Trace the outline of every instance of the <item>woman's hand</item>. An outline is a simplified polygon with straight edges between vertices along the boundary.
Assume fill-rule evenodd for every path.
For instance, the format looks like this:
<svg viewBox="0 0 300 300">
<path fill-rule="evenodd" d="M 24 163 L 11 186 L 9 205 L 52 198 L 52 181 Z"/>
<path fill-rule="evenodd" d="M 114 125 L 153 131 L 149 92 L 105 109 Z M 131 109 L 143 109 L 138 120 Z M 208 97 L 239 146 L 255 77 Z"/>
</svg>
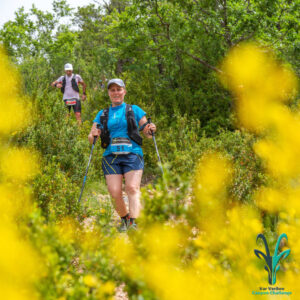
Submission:
<svg viewBox="0 0 300 300">
<path fill-rule="evenodd" d="M 101 133 L 101 130 L 96 128 L 92 128 L 91 132 L 92 136 L 96 136 L 99 137 Z"/>
<path fill-rule="evenodd" d="M 88 134 L 88 139 L 91 144 L 93 143 L 94 139 L 94 137 L 98 137 L 96 138 L 98 139 L 101 133 L 101 130 L 99 129 L 97 129 L 97 123 L 94 123 L 92 127 L 89 136 Z"/>
<path fill-rule="evenodd" d="M 155 133 L 156 131 L 156 127 L 154 123 L 149 123 L 151 124 L 147 124 L 143 130 L 143 133 L 149 138 L 151 138 L 152 137 L 152 133 Z"/>
</svg>

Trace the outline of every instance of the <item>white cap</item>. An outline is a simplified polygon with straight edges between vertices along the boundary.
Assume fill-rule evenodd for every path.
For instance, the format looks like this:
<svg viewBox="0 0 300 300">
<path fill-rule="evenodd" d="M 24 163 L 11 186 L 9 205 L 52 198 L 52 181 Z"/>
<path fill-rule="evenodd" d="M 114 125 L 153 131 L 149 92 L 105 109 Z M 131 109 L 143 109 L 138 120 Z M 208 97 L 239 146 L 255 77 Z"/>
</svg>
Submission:
<svg viewBox="0 0 300 300">
<path fill-rule="evenodd" d="M 124 84 L 123 80 L 119 79 L 120 78 L 117 78 L 109 80 L 108 85 L 107 83 L 107 88 L 108 90 L 111 84 L 116 84 L 121 87 L 125 88 L 125 84 Z"/>
<path fill-rule="evenodd" d="M 66 65 L 65 63 L 64 69 L 65 71 L 69 70 L 73 70 L 73 68 L 72 64 L 68 63 Z"/>
</svg>

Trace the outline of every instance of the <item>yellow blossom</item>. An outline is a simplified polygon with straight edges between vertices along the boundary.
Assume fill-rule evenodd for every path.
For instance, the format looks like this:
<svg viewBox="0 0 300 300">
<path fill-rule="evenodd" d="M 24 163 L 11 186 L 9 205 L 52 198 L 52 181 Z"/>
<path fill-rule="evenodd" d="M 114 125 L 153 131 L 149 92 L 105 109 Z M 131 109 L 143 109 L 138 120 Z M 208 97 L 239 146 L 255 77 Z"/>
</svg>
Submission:
<svg viewBox="0 0 300 300">
<path fill-rule="evenodd" d="M 0 113 L 0 138 L 2 134 L 8 134 L 24 127 L 28 123 L 29 119 L 28 109 L 24 106 L 25 100 L 20 97 L 19 89 L 18 88 L 20 85 L 19 81 L 20 81 L 18 73 L 9 61 L 2 47 L 0 47 L 0 75 L 3 79 L 0 83 L 0 104 L 1 108 Z"/>
<path fill-rule="evenodd" d="M 99 283 L 97 278 L 95 276 L 88 274 L 90 275 L 85 275 L 83 278 L 83 280 L 84 284 L 88 286 L 89 287 L 96 287 L 98 284 Z"/>
<path fill-rule="evenodd" d="M 64 243 L 70 244 L 75 242 L 75 239 L 78 237 L 79 229 L 76 225 L 74 219 L 66 217 L 57 224 L 56 229 L 61 240 Z"/>
<path fill-rule="evenodd" d="M 26 149 L 10 149 L 6 152 L 1 154 L 1 158 L 2 162 L 1 167 L 1 172 L 5 177 L 6 180 L 10 180 L 17 181 L 15 180 L 25 181 L 30 179 L 36 174 L 38 170 L 38 166 L 36 157 Z"/>
<path fill-rule="evenodd" d="M 115 291 L 115 285 L 112 281 L 108 281 L 106 282 L 102 284 L 101 283 L 100 289 L 102 293 L 107 294 L 109 295 L 114 293 Z"/>
<path fill-rule="evenodd" d="M 299 183 L 300 173 L 300 131 L 299 112 L 293 112 L 284 102 L 289 101 L 297 92 L 297 80 L 291 69 L 276 62 L 270 52 L 266 53 L 258 47 L 252 44 L 247 44 L 233 48 L 225 60 L 223 66 L 224 73 L 222 77 L 223 81 L 237 97 L 237 111 L 240 123 L 248 129 L 252 130 L 261 135 L 261 139 L 253 146 L 257 155 L 262 158 L 268 174 L 272 180 L 270 186 L 262 187 L 256 192 L 254 199 L 259 208 L 272 213 L 279 213 L 280 219 L 277 234 L 286 233 L 288 237 L 288 245 L 292 251 L 288 259 L 283 262 L 286 272 L 279 272 L 278 281 L 287 290 L 292 290 L 293 294 L 290 299 L 296 299 L 295 292 L 299 290 L 296 282 L 299 278 L 298 272 L 300 265 L 300 249 L 298 240 L 300 232 L 300 206 L 299 202 L 300 192 Z M 227 255 L 232 255 L 232 249 L 228 249 Z M 246 268 L 251 270 L 251 264 Z"/>
<path fill-rule="evenodd" d="M 21 233 L 16 220 L 30 211 L 32 207 L 29 202 L 30 197 L 30 193 L 28 189 L 25 185 L 26 180 L 31 179 L 37 172 L 36 157 L 26 149 L 17 149 L 10 147 L 6 141 L 9 134 L 22 128 L 27 124 L 28 113 L 24 105 L 24 100 L 19 95 L 18 86 L 20 86 L 17 72 L 10 64 L 1 47 L 0 48 L 0 75 L 3 79 L 0 83 L 0 104 L 1 108 L 0 115 L 0 200 L 1 207 L 0 220 L 0 234 L 1 238 L 0 253 L 0 282 L 1 298 L 18 300 L 37 299 L 37 294 L 34 288 L 34 284 L 39 277 L 43 272 L 43 266 L 40 259 L 24 235 L 24 232 Z"/>
</svg>

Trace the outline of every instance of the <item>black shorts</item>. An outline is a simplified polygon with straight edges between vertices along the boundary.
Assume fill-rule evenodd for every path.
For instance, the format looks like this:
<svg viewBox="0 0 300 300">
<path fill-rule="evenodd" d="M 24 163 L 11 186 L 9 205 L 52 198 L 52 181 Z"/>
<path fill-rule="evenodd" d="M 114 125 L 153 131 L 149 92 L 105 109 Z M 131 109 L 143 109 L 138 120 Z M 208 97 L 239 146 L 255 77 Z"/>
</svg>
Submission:
<svg viewBox="0 0 300 300">
<path fill-rule="evenodd" d="M 67 105 L 67 102 L 69 99 L 65 99 L 64 102 L 66 107 L 67 107 L 70 113 L 72 107 L 75 113 L 77 112 L 81 112 L 81 101 L 77 99 L 70 99 L 71 100 L 75 100 L 74 101 L 76 100 L 76 103 L 75 105 Z"/>
</svg>

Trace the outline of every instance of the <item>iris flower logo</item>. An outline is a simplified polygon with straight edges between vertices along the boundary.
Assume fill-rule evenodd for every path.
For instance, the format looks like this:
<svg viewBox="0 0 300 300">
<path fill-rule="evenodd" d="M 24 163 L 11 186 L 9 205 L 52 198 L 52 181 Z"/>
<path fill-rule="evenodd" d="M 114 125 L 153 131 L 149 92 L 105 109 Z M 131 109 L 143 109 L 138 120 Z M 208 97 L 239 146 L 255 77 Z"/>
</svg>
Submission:
<svg viewBox="0 0 300 300">
<path fill-rule="evenodd" d="M 273 256 L 270 256 L 270 254 L 267 242 L 265 236 L 262 234 L 258 234 L 257 239 L 256 237 L 256 241 L 257 243 L 258 239 L 262 239 L 264 243 L 266 251 L 266 254 L 261 251 L 255 249 L 254 252 L 256 256 L 260 259 L 264 259 L 266 263 L 265 269 L 268 273 L 268 278 L 269 284 L 273 284 L 272 285 L 276 283 L 276 274 L 279 269 L 280 269 L 279 262 L 281 258 L 284 259 L 290 254 L 290 249 L 288 249 L 278 254 L 278 250 L 280 243 L 280 242 L 284 237 L 287 241 L 287 235 L 284 233 L 279 236 L 279 237 L 277 241 L 275 251 Z"/>
</svg>

